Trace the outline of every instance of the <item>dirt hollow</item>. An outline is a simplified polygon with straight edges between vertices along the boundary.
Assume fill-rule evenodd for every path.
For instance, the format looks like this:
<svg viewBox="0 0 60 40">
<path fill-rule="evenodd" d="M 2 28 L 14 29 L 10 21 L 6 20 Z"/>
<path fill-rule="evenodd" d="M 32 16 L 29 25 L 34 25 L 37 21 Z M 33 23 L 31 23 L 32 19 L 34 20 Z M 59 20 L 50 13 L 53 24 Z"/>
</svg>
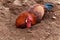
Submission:
<svg viewBox="0 0 60 40">
<path fill-rule="evenodd" d="M 44 19 L 41 21 L 42 22 L 33 26 L 32 33 L 28 33 L 27 30 L 28 29 L 24 29 L 16 28 L 15 23 L 16 19 L 21 12 L 27 9 L 28 9 L 29 6 L 24 4 L 26 3 L 24 2 L 26 2 L 31 5 L 36 3 L 36 2 L 40 4 L 44 3 L 44 2 L 50 2 L 52 1 L 49 1 L 45 0 L 47 1 L 43 0 L 44 1 L 43 3 L 42 1 L 38 0 L 33 0 L 35 1 L 27 0 L 17 0 L 19 1 L 13 0 L 0 0 L 0 40 L 60 40 L 60 10 L 56 10 L 58 8 L 59 9 L 60 9 L 60 5 L 55 4 L 57 5 L 57 8 L 56 8 L 52 9 L 57 11 L 52 12 L 54 13 L 50 13 L 46 15 L 45 15 Z M 55 18 L 52 18 L 53 17 Z"/>
</svg>

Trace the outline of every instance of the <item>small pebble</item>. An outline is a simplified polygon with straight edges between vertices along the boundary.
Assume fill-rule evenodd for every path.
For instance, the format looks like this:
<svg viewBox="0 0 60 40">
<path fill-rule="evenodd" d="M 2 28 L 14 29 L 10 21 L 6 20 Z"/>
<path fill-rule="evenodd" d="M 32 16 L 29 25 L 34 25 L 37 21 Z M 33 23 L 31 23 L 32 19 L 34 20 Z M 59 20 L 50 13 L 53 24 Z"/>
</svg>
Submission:
<svg viewBox="0 0 60 40">
<path fill-rule="evenodd" d="M 15 0 L 13 3 L 13 5 L 22 6 L 20 1 L 19 0 Z"/>
<path fill-rule="evenodd" d="M 55 15 L 54 17 L 53 15 L 52 19 L 56 19 Z"/>
<path fill-rule="evenodd" d="M 55 1 L 56 4 L 60 5 L 60 2 L 59 1 Z"/>
<path fill-rule="evenodd" d="M 27 33 L 28 31 L 28 33 L 32 33 L 32 30 L 28 29 Z"/>
<path fill-rule="evenodd" d="M 53 14 L 56 16 L 58 14 Z"/>
</svg>

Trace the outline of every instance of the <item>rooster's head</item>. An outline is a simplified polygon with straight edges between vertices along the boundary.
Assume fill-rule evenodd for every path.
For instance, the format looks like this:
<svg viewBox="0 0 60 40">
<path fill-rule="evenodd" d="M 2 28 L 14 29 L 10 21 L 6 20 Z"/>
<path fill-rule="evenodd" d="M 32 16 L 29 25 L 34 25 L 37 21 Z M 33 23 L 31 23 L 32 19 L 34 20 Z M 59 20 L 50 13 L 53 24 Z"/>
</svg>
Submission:
<svg viewBox="0 0 60 40">
<path fill-rule="evenodd" d="M 32 16 L 29 15 L 26 19 L 26 22 L 25 20 L 27 28 L 31 28 L 32 23 L 33 19 Z"/>
</svg>

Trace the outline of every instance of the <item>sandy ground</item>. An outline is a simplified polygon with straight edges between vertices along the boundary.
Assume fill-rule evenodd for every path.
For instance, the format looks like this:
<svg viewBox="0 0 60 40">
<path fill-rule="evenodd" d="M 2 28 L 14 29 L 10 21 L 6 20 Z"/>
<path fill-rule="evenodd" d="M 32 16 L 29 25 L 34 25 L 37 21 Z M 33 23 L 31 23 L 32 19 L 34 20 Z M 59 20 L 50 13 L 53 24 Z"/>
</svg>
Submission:
<svg viewBox="0 0 60 40">
<path fill-rule="evenodd" d="M 14 4 L 14 0 L 0 0 L 0 40 L 60 40 L 60 10 L 56 11 L 52 13 L 50 13 L 47 15 L 45 15 L 44 19 L 41 21 L 42 22 L 33 26 L 32 33 L 28 33 L 27 30 L 28 29 L 24 29 L 16 28 L 15 23 L 16 18 L 17 18 L 21 11 L 22 12 L 24 9 L 25 11 L 28 7 L 29 6 L 21 5 L 25 3 L 21 1 L 23 0 L 21 0 L 19 3 L 15 2 L 17 4 Z M 57 8 L 54 9 L 57 9 L 58 8 L 59 10 L 60 8 L 59 9 L 60 5 L 57 5 Z M 53 16 L 57 17 L 54 19 L 52 19 Z M 30 1 L 27 2 L 29 3 L 30 2 L 31 5 L 31 2 Z M 38 0 L 37 2 L 39 2 Z M 35 3 L 34 1 L 33 3 Z M 20 3 L 22 4 L 19 4 Z M 20 5 L 17 5 L 18 4 Z M 54 16 L 54 14 L 55 14 L 55 15 Z"/>
</svg>

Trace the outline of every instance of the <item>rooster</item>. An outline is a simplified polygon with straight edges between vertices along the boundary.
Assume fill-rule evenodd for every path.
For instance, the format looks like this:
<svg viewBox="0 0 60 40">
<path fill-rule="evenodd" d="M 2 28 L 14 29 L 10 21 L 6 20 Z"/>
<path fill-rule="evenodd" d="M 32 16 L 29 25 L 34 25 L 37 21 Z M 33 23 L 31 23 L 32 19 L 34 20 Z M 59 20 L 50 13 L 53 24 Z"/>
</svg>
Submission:
<svg viewBox="0 0 60 40">
<path fill-rule="evenodd" d="M 31 14 L 27 11 L 23 11 L 25 12 L 22 12 L 16 20 L 16 26 L 22 28 L 26 28 L 24 27 L 30 28 L 32 24 L 33 25 L 36 24 L 36 17 L 33 13 Z"/>
<path fill-rule="evenodd" d="M 20 12 L 20 14 L 16 20 L 16 27 L 23 28 L 28 27 L 26 28 L 30 28 L 34 25 L 38 23 L 40 23 L 40 22 L 42 19 L 44 15 L 45 11 L 45 9 L 49 10 L 52 9 L 49 7 L 51 7 L 49 3 L 48 5 L 46 4 L 44 5 L 36 4 L 34 5 L 27 10 L 22 12 L 21 14 Z M 49 9 L 49 8 L 50 8 L 51 9 Z"/>
</svg>

